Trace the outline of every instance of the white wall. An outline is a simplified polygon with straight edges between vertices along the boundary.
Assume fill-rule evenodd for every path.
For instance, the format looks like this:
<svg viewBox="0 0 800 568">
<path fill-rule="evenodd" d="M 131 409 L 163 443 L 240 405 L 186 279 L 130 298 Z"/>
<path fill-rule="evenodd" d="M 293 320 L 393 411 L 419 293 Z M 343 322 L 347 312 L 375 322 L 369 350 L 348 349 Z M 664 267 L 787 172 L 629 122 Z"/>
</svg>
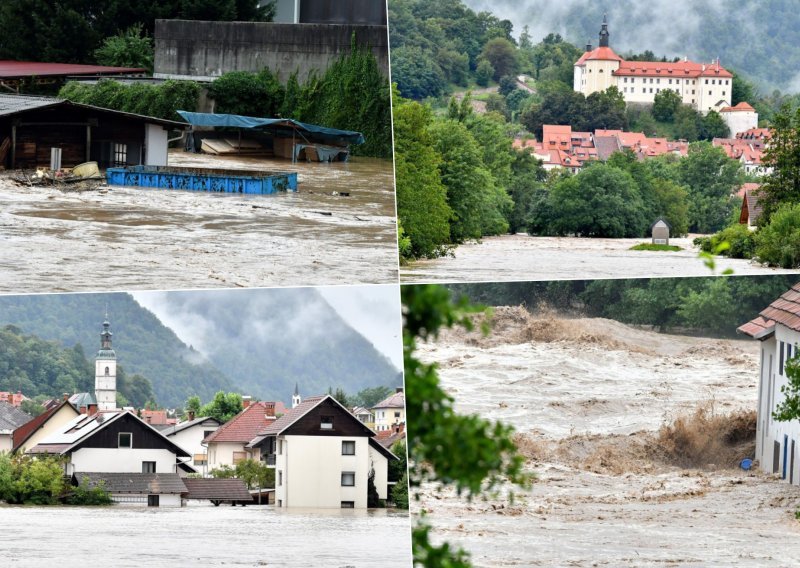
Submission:
<svg viewBox="0 0 800 568">
<path fill-rule="evenodd" d="M 763 471 L 770 472 L 774 471 L 774 442 L 779 442 L 780 448 L 777 464 L 778 475 L 782 473 L 784 461 L 784 444 L 787 448 L 786 454 L 787 462 L 791 459 L 791 442 L 795 440 L 795 450 L 794 463 L 787 464 L 786 481 L 790 480 L 790 472 L 794 484 L 800 485 L 800 470 L 798 466 L 800 459 L 800 421 L 780 422 L 773 420 L 772 413 L 782 399 L 781 387 L 788 383 L 786 377 L 780 368 L 780 357 L 781 341 L 785 352 L 786 346 L 791 345 L 793 357 L 800 343 L 800 334 L 778 324 L 774 337 L 762 342 L 761 369 L 759 385 L 759 395 L 756 446 L 756 456 Z"/>
<path fill-rule="evenodd" d="M 9 431 L 0 433 L 0 452 L 10 452 L 13 446 L 13 437 L 12 439 L 13 431 Z"/>
<path fill-rule="evenodd" d="M 142 473 L 142 461 L 156 461 L 156 473 L 175 473 L 176 454 L 165 449 L 100 448 L 82 448 L 72 453 L 71 462 L 68 466 L 67 474 L 70 475 L 76 472 L 128 473 Z"/>
<path fill-rule="evenodd" d="M 342 501 L 353 501 L 355 508 L 367 508 L 367 488 L 370 458 L 370 452 L 367 437 L 307 436 L 286 436 L 278 438 L 278 442 L 283 442 L 281 452 L 276 455 L 276 504 L 280 501 L 283 507 L 340 508 Z M 342 487 L 341 482 L 342 472 L 355 472 L 355 485 L 351 487 Z M 343 440 L 351 440 L 356 442 L 355 455 L 342 455 L 342 444 Z M 279 472 L 282 472 L 282 484 L 278 486 Z"/>
<path fill-rule="evenodd" d="M 195 454 L 207 454 L 207 447 L 200 444 L 204 438 L 204 432 L 217 430 L 219 426 L 215 424 L 207 426 L 199 424 L 183 430 L 169 437 L 170 440 L 189 453 L 192 457 L 192 461 L 188 462 L 200 472 L 204 474 L 211 470 L 205 466 L 194 464 L 193 458 Z"/>
<path fill-rule="evenodd" d="M 145 134 L 145 146 L 146 150 L 145 161 L 145 165 L 158 166 L 166 166 L 168 159 L 168 132 L 163 126 L 152 124 L 147 124 Z"/>
<path fill-rule="evenodd" d="M 208 447 L 208 472 L 223 465 L 234 467 L 233 460 L 233 453 L 238 452 L 245 451 L 245 443 L 233 443 L 229 442 L 219 443 L 211 442 Z"/>
<path fill-rule="evenodd" d="M 723 120 L 727 125 L 730 131 L 730 137 L 734 138 L 737 133 L 744 132 L 752 128 L 757 128 L 758 124 L 758 116 L 757 112 L 743 111 L 735 111 L 729 112 L 720 113 Z"/>
<path fill-rule="evenodd" d="M 375 475 L 374 482 L 378 491 L 378 494 L 381 499 L 388 499 L 388 459 L 370 445 L 369 450 L 370 467 L 374 469 Z"/>
<path fill-rule="evenodd" d="M 62 427 L 79 415 L 77 411 L 69 405 L 64 405 L 45 422 L 43 426 L 30 435 L 27 441 L 21 445 L 18 451 L 23 453 L 37 445 L 39 442 L 44 440 L 51 435 L 61 431 Z"/>
</svg>

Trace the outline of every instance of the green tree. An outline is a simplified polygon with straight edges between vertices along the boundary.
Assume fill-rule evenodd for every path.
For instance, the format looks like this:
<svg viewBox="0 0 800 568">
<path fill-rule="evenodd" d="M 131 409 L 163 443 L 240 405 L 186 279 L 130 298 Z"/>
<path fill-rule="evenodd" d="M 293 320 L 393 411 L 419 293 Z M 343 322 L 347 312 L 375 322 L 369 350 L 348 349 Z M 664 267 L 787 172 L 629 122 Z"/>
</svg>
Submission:
<svg viewBox="0 0 800 568">
<path fill-rule="evenodd" d="M 736 71 L 732 71 L 733 78 L 732 79 L 731 102 L 734 106 L 741 102 L 747 102 L 751 104 L 755 102 L 758 97 L 755 86 L 746 80 Z"/>
<path fill-rule="evenodd" d="M 368 475 L 367 494 L 367 508 L 374 508 L 381 507 L 382 505 L 375 483 L 375 471 L 371 468 Z"/>
<path fill-rule="evenodd" d="M 493 423 L 474 415 L 460 415 L 453 410 L 453 399 L 441 389 L 435 364 L 422 363 L 416 356 L 417 341 L 434 341 L 442 328 L 457 325 L 472 329 L 470 314 L 479 310 L 469 305 L 465 298 L 452 303 L 448 290 L 440 286 L 403 286 L 402 295 L 404 321 L 403 335 L 410 462 L 410 483 L 413 488 L 426 481 L 455 486 L 457 493 L 473 497 L 493 488 L 503 480 L 526 487 L 531 478 L 523 471 L 524 459 L 518 453 L 512 438 L 513 428 L 499 423 Z M 452 566 L 469 566 L 466 553 L 445 543 L 437 546 L 430 542 L 429 528 L 422 519 L 412 531 L 414 564 L 427 567 Z"/>
<path fill-rule="evenodd" d="M 242 400 L 242 396 L 238 393 L 231 392 L 226 394 L 222 391 L 218 391 L 212 400 L 201 408 L 199 412 L 200 416 L 206 416 L 215 418 L 223 423 L 227 422 L 243 409 Z"/>
<path fill-rule="evenodd" d="M 715 111 L 711 110 L 701 119 L 701 129 L 700 138 L 706 140 L 712 140 L 715 138 L 726 138 L 730 136 L 730 131 L 727 125 L 722 118 L 720 114 Z"/>
<path fill-rule="evenodd" d="M 682 103 L 681 96 L 671 89 L 664 89 L 655 95 L 652 110 L 652 114 L 655 119 L 664 122 L 673 122 L 676 112 Z"/>
<path fill-rule="evenodd" d="M 34 417 L 38 416 L 44 412 L 45 410 L 44 406 L 39 402 L 33 399 L 27 399 L 22 401 L 20 405 L 20 410 Z"/>
<path fill-rule="evenodd" d="M 772 215 L 784 204 L 800 202 L 800 107 L 795 111 L 786 103 L 774 117 L 770 141 L 766 149 L 763 162 L 765 167 L 772 168 L 772 172 L 767 176 L 759 191 L 759 204 L 764 208 L 758 223 L 763 226 L 770 221 Z"/>
<path fill-rule="evenodd" d="M 391 387 L 385 386 L 379 386 L 377 387 L 367 387 L 358 392 L 352 399 L 353 405 L 368 408 L 372 408 L 379 402 L 383 400 L 393 393 L 395 391 Z"/>
<path fill-rule="evenodd" d="M 273 488 L 275 484 L 275 469 L 270 467 L 263 463 L 252 459 L 245 459 L 236 464 L 234 471 L 235 478 L 241 479 L 247 485 L 248 489 L 263 488 Z"/>
<path fill-rule="evenodd" d="M 498 82 L 502 76 L 515 76 L 518 70 L 518 66 L 516 48 L 510 41 L 502 37 L 497 37 L 488 41 L 485 45 L 481 54 L 481 58 L 491 64 L 493 71 L 492 78 Z"/>
<path fill-rule="evenodd" d="M 491 79 L 495 74 L 495 70 L 489 61 L 484 59 L 480 61 L 476 69 L 476 74 L 475 76 L 477 85 L 484 87 L 488 86 Z"/>
<path fill-rule="evenodd" d="M 184 408 L 186 415 L 192 414 L 196 417 L 201 417 L 200 410 L 201 412 L 202 403 L 200 397 L 196 395 L 191 395 L 186 401 Z"/>
<path fill-rule="evenodd" d="M 756 246 L 755 255 L 760 261 L 769 265 L 789 269 L 794 269 L 800 267 L 800 203 L 793 204 L 787 203 L 780 206 L 773 214 L 768 224 L 760 229 L 755 238 Z"/>
<path fill-rule="evenodd" d="M 440 178 L 439 167 L 442 158 L 433 148 L 434 141 L 429 131 L 432 120 L 432 114 L 429 108 L 418 103 L 404 100 L 396 94 L 393 110 L 394 120 L 396 192 L 398 219 L 411 243 L 411 257 L 436 257 L 446 253 L 450 241 L 449 224 L 452 211 L 447 203 L 446 190 Z"/>
<path fill-rule="evenodd" d="M 93 52 L 98 63 L 102 65 L 124 67 L 143 68 L 152 74 L 154 58 L 154 51 L 153 40 L 143 29 L 143 25 L 138 23 L 112 37 L 106 38 L 101 46 Z"/>
<path fill-rule="evenodd" d="M 227 73 L 216 79 L 208 86 L 208 92 L 215 102 L 215 112 L 260 117 L 275 117 L 285 98 L 286 92 L 276 76 L 267 68 L 258 73 L 254 73 L 243 71 L 235 71 Z"/>
<path fill-rule="evenodd" d="M 785 362 L 784 373 L 787 379 L 787 383 L 781 386 L 781 391 L 783 398 L 772 414 L 774 420 L 782 422 L 788 422 L 800 419 L 800 357 L 795 355 Z"/>
<path fill-rule="evenodd" d="M 431 58 L 427 57 L 422 49 L 411 46 L 392 49 L 391 55 L 392 59 L 392 78 L 395 83 L 400 94 L 404 97 L 417 100 L 429 97 L 438 97 L 444 92 L 446 85 L 446 79 L 441 69 Z"/>
</svg>

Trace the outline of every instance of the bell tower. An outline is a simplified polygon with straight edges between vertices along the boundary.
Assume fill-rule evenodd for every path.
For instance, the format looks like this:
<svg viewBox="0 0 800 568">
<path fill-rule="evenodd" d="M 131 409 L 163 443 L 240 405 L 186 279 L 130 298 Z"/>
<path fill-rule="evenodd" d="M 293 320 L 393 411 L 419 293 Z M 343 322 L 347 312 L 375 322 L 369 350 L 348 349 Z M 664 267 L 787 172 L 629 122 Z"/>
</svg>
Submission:
<svg viewBox="0 0 800 568">
<path fill-rule="evenodd" d="M 294 408 L 298 406 L 302 401 L 299 391 L 297 383 L 292 398 L 292 408 Z"/>
<path fill-rule="evenodd" d="M 609 35 L 608 27 L 607 16 L 608 15 L 604 14 L 600 32 L 599 35 L 599 47 L 609 47 Z"/>
<path fill-rule="evenodd" d="M 116 403 L 116 355 L 112 347 L 112 333 L 110 330 L 110 324 L 107 313 L 106 317 L 102 325 L 101 338 L 101 347 L 97 354 L 95 361 L 96 372 L 95 373 L 95 394 L 98 406 L 98 410 L 115 410 L 117 406 Z"/>
</svg>

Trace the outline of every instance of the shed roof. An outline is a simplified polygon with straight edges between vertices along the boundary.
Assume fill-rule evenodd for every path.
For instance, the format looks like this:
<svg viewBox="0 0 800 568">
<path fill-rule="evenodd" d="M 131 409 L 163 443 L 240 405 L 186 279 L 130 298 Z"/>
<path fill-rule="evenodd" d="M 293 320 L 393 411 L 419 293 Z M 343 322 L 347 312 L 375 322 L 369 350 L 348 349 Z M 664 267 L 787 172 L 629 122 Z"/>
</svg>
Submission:
<svg viewBox="0 0 800 568">
<path fill-rule="evenodd" d="M 191 499 L 225 500 L 240 501 L 251 501 L 252 497 L 245 484 L 241 479 L 231 478 L 186 478 L 182 480 L 188 491 L 186 498 Z"/>
<path fill-rule="evenodd" d="M 187 488 L 180 476 L 174 473 L 113 473 L 91 472 L 76 472 L 73 476 L 73 483 L 78 484 L 86 477 L 91 488 L 102 484 L 105 490 L 113 494 L 127 493 L 132 494 L 183 494 L 188 492 Z"/>
<path fill-rule="evenodd" d="M 40 77 L 47 76 L 107 75 L 112 74 L 116 75 L 123 74 L 141 74 L 147 70 L 140 68 L 135 68 L 77 64 L 15 61 L 11 60 L 0 60 L 0 79 L 12 79 L 36 76 Z"/>
</svg>

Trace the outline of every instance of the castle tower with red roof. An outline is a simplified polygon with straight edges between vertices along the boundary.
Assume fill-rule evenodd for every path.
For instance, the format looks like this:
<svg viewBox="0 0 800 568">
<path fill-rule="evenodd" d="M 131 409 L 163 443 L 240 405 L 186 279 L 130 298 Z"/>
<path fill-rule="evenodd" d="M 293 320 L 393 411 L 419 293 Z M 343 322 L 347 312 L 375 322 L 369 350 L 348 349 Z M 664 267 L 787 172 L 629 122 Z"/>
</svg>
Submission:
<svg viewBox="0 0 800 568">
<path fill-rule="evenodd" d="M 690 105 L 704 114 L 711 110 L 719 111 L 731 105 L 732 74 L 721 66 L 718 59 L 708 64 L 692 62 L 687 59 L 675 62 L 656 62 L 626 61 L 615 53 L 609 44 L 608 18 L 604 17 L 599 36 L 599 47 L 593 50 L 589 44 L 586 51 L 574 65 L 574 90 L 586 95 L 605 90 L 612 86 L 617 87 L 627 103 L 653 104 L 656 95 L 663 90 L 672 90 L 680 96 L 683 104 Z"/>
</svg>

